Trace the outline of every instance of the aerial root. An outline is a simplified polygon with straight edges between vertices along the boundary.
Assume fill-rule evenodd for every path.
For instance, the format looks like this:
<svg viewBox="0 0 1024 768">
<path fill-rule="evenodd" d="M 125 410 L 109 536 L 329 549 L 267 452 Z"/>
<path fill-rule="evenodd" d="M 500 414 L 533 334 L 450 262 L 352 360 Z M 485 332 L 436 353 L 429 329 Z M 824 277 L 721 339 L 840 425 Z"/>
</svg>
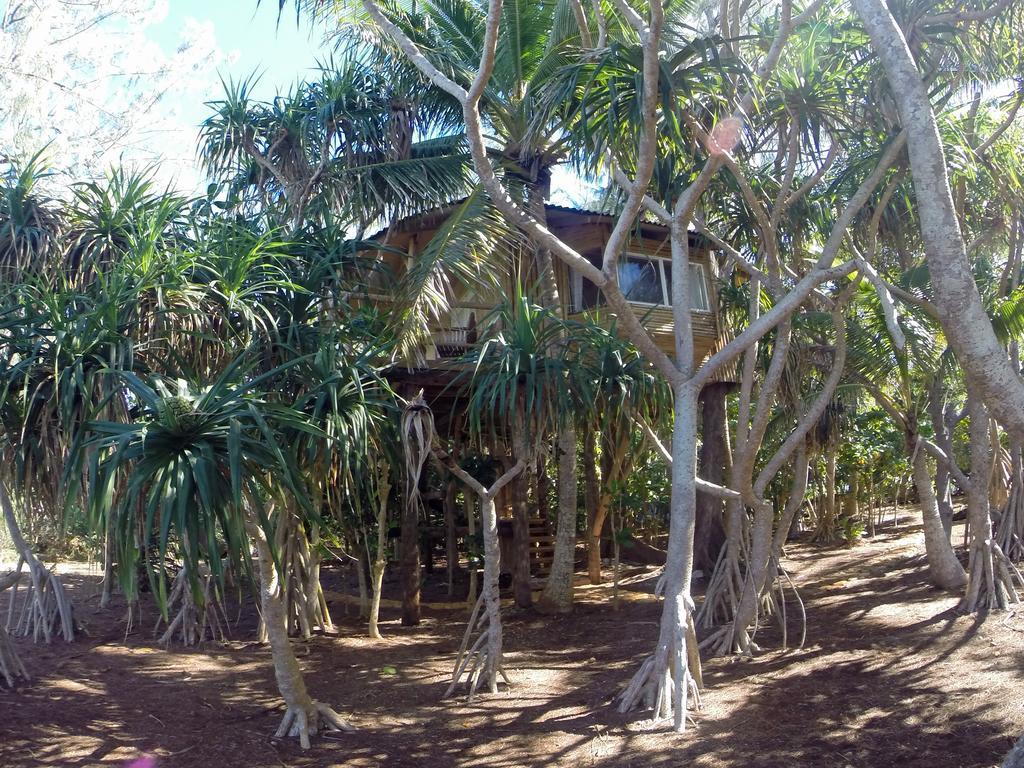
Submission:
<svg viewBox="0 0 1024 768">
<path fill-rule="evenodd" d="M 183 568 L 175 578 L 171 593 L 167 605 L 170 610 L 177 604 L 178 610 L 158 641 L 167 648 L 177 632 L 184 646 L 194 646 L 200 644 L 209 636 L 212 641 L 224 640 L 227 634 L 226 629 L 230 624 L 225 610 L 213 588 L 212 575 L 206 574 L 203 578 L 203 599 L 201 605 L 196 605 L 186 572 Z M 164 619 L 160 616 L 154 629 L 154 635 L 158 631 Z"/>
<path fill-rule="evenodd" d="M 697 616 L 697 625 L 703 629 L 726 624 L 732 621 L 738 607 L 739 597 L 742 587 L 743 577 L 736 547 L 727 541 L 720 551 L 718 559 L 710 575 L 705 593 L 705 597 Z"/>
<path fill-rule="evenodd" d="M 638 709 L 652 710 L 652 720 L 657 721 L 673 717 L 675 730 L 682 732 L 685 728 L 688 708 L 699 709 L 701 704 L 699 679 L 690 672 L 689 665 L 678 658 L 680 654 L 670 663 L 658 660 L 658 654 L 653 654 L 645 660 L 620 697 L 618 711 L 624 713 Z"/>
<path fill-rule="evenodd" d="M 961 599 L 960 610 L 965 613 L 971 613 L 983 610 L 1007 610 L 1012 605 L 1020 602 L 1021 597 L 1020 590 L 1024 589 L 1024 576 L 995 540 L 972 543 L 967 594 Z"/>
<path fill-rule="evenodd" d="M 8 688 L 13 688 L 18 679 L 29 680 L 29 676 L 17 653 L 17 651 L 3 626 L 0 626 L 0 675 Z"/>
<path fill-rule="evenodd" d="M 286 575 L 281 589 L 289 635 L 298 635 L 305 639 L 310 639 L 315 631 L 332 631 L 334 627 L 320 582 L 320 558 L 315 545 L 319 535 L 315 533 L 312 543 L 304 526 L 292 512 L 284 512 L 288 516 L 280 521 L 276 535 L 276 542 L 283 571 Z M 259 633 L 260 640 L 266 642 L 266 631 L 261 619 Z"/>
<path fill-rule="evenodd" d="M 58 627 L 65 641 L 72 642 L 74 638 L 74 626 L 72 605 L 57 574 L 51 571 L 34 558 L 28 561 L 21 558 L 16 572 L 20 573 L 22 567 L 27 561 L 30 576 L 16 621 L 15 620 L 15 606 L 20 586 L 15 582 L 11 595 L 6 629 L 16 636 L 33 638 L 33 642 L 43 641 L 49 643 Z"/>
<path fill-rule="evenodd" d="M 310 736 L 314 736 L 321 732 L 356 732 L 355 728 L 330 707 L 314 700 L 309 711 L 300 705 L 291 705 L 287 707 L 281 722 L 274 736 L 275 740 L 287 737 L 299 737 L 301 748 L 310 749 Z"/>
<path fill-rule="evenodd" d="M 442 698 L 449 698 L 465 677 L 465 682 L 468 689 L 468 701 L 472 702 L 481 682 L 486 682 L 488 689 L 491 693 L 497 693 L 497 679 L 499 675 L 506 685 L 511 684 L 501 664 L 500 656 L 496 659 L 492 658 L 490 636 L 492 629 L 486 612 L 480 612 L 485 597 L 482 592 L 476 602 L 465 632 L 456 660 L 451 680 Z M 470 647 L 474 631 L 480 632 Z"/>
<path fill-rule="evenodd" d="M 672 630 L 669 643 L 660 642 L 658 650 L 644 661 L 619 699 L 619 712 L 623 713 L 642 708 L 653 710 L 652 720 L 656 721 L 672 717 L 675 731 L 683 732 L 686 726 L 688 708 L 699 709 L 701 705 L 700 692 L 703 686 L 699 652 L 696 640 L 695 627 L 691 614 L 683 618 L 686 627 L 677 627 Z"/>
</svg>

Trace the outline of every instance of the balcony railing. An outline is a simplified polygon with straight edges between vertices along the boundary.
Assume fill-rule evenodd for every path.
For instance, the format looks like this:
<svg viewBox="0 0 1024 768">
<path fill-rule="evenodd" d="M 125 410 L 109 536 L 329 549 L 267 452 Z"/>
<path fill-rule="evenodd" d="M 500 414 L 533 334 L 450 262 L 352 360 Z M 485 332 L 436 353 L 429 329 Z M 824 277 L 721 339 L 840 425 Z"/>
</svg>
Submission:
<svg viewBox="0 0 1024 768">
<path fill-rule="evenodd" d="M 477 343 L 475 328 L 465 327 L 448 327 L 446 328 L 438 328 L 432 331 L 432 341 L 438 359 L 448 359 L 464 357 Z"/>
</svg>

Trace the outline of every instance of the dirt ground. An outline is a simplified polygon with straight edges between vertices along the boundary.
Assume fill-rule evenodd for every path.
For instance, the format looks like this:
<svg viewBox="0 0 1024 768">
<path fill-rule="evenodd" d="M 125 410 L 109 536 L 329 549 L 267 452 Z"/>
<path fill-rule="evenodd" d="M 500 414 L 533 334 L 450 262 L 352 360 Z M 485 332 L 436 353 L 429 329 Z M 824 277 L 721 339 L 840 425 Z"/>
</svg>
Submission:
<svg viewBox="0 0 1024 768">
<path fill-rule="evenodd" d="M 794 766 L 852 768 L 996 767 L 1024 726 L 1024 610 L 977 619 L 956 614 L 954 599 L 925 585 L 922 538 L 919 527 L 904 526 L 848 549 L 790 545 L 786 562 L 808 607 L 807 643 L 802 650 L 780 651 L 775 630 L 758 635 L 767 652 L 753 660 L 716 659 L 706 662 L 704 706 L 685 735 L 674 735 L 636 715 L 621 715 L 609 704 L 655 641 L 659 611 L 649 575 L 634 576 L 617 611 L 609 607 L 609 588 L 580 588 L 578 609 L 571 617 L 550 618 L 506 609 L 506 658 L 513 689 L 474 701 L 440 701 L 466 617 L 463 611 L 426 610 L 422 626 L 402 629 L 395 608 L 385 610 L 384 641 L 368 641 L 362 624 L 332 590 L 337 633 L 296 646 L 313 695 L 350 718 L 359 732 L 318 738 L 306 754 L 296 744 L 269 739 L 281 716 L 267 649 L 249 641 L 251 627 L 238 627 L 233 641 L 192 650 L 164 650 L 151 639 L 152 609 L 126 638 L 123 604 L 100 612 L 93 574 L 68 574 L 86 633 L 75 644 L 19 645 L 35 680 L 13 692 L 0 691 L 0 768 L 39 766 L 133 766 L 137 768 L 255 768 L 331 766 L 489 766 L 503 768 L 562 766 Z"/>
</svg>

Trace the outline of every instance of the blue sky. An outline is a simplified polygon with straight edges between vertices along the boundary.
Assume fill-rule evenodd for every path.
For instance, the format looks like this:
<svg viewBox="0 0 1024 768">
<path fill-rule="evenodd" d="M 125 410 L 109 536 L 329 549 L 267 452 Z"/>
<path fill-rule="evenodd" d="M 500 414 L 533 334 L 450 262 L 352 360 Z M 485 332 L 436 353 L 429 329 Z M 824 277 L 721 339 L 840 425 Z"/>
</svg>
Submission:
<svg viewBox="0 0 1024 768">
<path fill-rule="evenodd" d="M 210 82 L 202 89 L 211 95 L 207 98 L 217 98 L 221 92 L 218 76 L 239 80 L 257 72 L 262 74 L 253 95 L 266 100 L 286 91 L 299 80 L 313 76 L 318 62 L 330 59 L 331 45 L 323 43 L 323 28 L 313 28 L 305 16 L 297 22 L 294 7 L 288 6 L 278 20 L 277 0 L 264 0 L 259 4 L 254 0 L 168 0 L 167 17 L 147 27 L 147 37 L 159 44 L 166 54 L 173 53 L 188 25 L 194 22 L 211 26 L 218 47 L 224 58 L 220 64 L 199 74 Z M 194 156 L 198 124 L 209 114 L 209 108 L 193 93 L 188 95 L 168 93 L 166 97 L 172 107 L 179 125 L 178 150 L 165 147 L 165 159 L 177 161 L 166 166 L 176 168 L 177 184 L 184 188 L 194 187 L 197 192 L 204 184 Z M 557 168 L 553 181 L 553 198 L 564 204 L 580 203 L 595 192 L 567 169 Z"/>
<path fill-rule="evenodd" d="M 178 44 L 189 20 L 211 24 L 218 46 L 227 60 L 208 74 L 214 83 L 218 75 L 239 80 L 257 72 L 262 73 L 255 94 L 259 98 L 268 98 L 285 91 L 298 80 L 311 75 L 318 60 L 329 57 L 329 47 L 322 44 L 321 29 L 313 30 L 305 17 L 297 25 L 294 9 L 286 8 L 278 24 L 277 0 L 265 0 L 258 5 L 256 0 L 170 0 L 166 19 L 149 27 L 149 36 L 170 55 Z M 202 101 L 180 104 L 182 119 L 196 126 L 209 112 Z"/>
</svg>

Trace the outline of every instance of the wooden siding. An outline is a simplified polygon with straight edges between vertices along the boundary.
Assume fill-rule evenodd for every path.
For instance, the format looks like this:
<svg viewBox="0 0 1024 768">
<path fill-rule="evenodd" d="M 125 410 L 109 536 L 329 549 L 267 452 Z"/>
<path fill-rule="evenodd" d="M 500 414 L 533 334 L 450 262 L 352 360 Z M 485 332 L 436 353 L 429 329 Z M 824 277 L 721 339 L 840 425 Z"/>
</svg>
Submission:
<svg viewBox="0 0 1024 768">
<path fill-rule="evenodd" d="M 549 205 L 547 226 L 553 233 L 580 253 L 597 263 L 612 228 L 610 216 Z M 390 270 L 393 278 L 373 288 L 375 293 L 388 294 L 393 279 L 400 279 L 406 268 L 406 260 L 415 258 L 436 232 L 444 217 L 435 215 L 400 223 L 390 231 L 377 235 L 394 251 L 380 251 L 380 259 Z M 691 234 L 690 257 L 692 262 L 703 265 L 710 311 L 693 311 L 695 360 L 698 364 L 721 345 L 722 339 L 717 318 L 716 263 L 704 242 Z M 490 308 L 487 298 L 458 289 L 453 313 L 436 323 L 434 349 L 425 350 L 429 366 L 449 367 L 452 363 L 442 348 L 448 340 L 455 341 L 452 332 L 461 332 L 465 310 L 471 309 L 477 325 Z M 637 305 L 635 309 L 659 346 L 670 355 L 674 353 L 674 325 L 670 306 Z M 627 242 L 626 252 L 664 258 L 670 257 L 670 244 L 667 228 L 644 222 Z M 589 318 L 603 324 L 610 323 L 611 313 L 605 309 L 576 312 L 572 306 L 571 269 L 557 258 L 554 265 L 560 303 L 565 316 L 577 319 Z M 734 380 L 731 369 L 715 379 Z M 405 260 L 396 250 L 408 254 Z"/>
</svg>

